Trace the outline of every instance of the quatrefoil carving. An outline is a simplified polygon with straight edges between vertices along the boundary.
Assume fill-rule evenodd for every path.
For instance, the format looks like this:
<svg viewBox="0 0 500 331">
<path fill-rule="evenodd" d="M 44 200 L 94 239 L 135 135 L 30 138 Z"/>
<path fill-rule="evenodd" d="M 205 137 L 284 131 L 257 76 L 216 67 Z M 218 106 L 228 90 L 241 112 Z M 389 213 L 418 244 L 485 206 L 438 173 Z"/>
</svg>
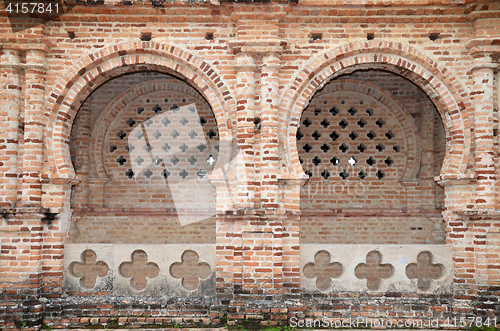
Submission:
<svg viewBox="0 0 500 331">
<path fill-rule="evenodd" d="M 181 283 L 184 288 L 189 291 L 194 291 L 199 287 L 200 281 L 199 279 L 205 279 L 209 277 L 211 273 L 211 268 L 208 263 L 203 262 L 199 262 L 199 258 L 198 254 L 194 251 L 190 250 L 186 250 L 181 257 L 182 262 L 176 262 L 171 265 L 170 270 L 171 275 L 175 278 L 183 278 Z"/>
<path fill-rule="evenodd" d="M 303 270 L 305 277 L 310 278 L 316 278 L 316 287 L 321 291 L 327 291 L 331 284 L 331 278 L 338 278 L 342 274 L 343 270 L 342 265 L 338 262 L 334 262 L 330 263 L 330 253 L 324 250 L 316 252 L 314 259 L 315 262 L 309 262 L 304 266 Z"/>
<path fill-rule="evenodd" d="M 131 288 L 137 291 L 143 291 L 147 286 L 147 278 L 156 278 L 159 274 L 159 268 L 157 264 L 152 262 L 147 262 L 148 257 L 145 251 L 141 250 L 135 250 L 132 254 L 132 262 L 124 262 L 120 264 L 119 269 L 120 273 L 125 277 L 130 278 L 131 276 L 130 284 Z"/>
<path fill-rule="evenodd" d="M 69 270 L 70 274 L 76 277 L 80 277 L 80 285 L 85 288 L 90 289 L 94 288 L 96 283 L 97 277 L 102 277 L 106 276 L 109 270 L 108 266 L 105 262 L 101 261 L 97 261 L 97 256 L 95 252 L 90 249 L 86 249 L 81 255 L 81 259 L 84 263 L 75 261 L 69 265 Z"/>
<path fill-rule="evenodd" d="M 410 263 L 406 268 L 406 274 L 409 279 L 417 279 L 417 285 L 419 290 L 426 290 L 430 288 L 431 280 L 440 278 L 442 276 L 444 268 L 443 264 L 435 264 L 431 262 L 433 258 L 432 253 L 427 251 L 423 251 L 418 254 L 417 259 L 417 263 Z"/>
<path fill-rule="evenodd" d="M 390 264 L 381 264 L 382 256 L 380 252 L 374 250 L 369 252 L 366 257 L 366 263 L 361 263 L 356 266 L 355 271 L 355 276 L 359 279 L 367 279 L 367 286 L 369 290 L 378 290 L 380 285 L 381 279 L 389 278 L 393 275 L 394 271 L 394 267 Z"/>
</svg>

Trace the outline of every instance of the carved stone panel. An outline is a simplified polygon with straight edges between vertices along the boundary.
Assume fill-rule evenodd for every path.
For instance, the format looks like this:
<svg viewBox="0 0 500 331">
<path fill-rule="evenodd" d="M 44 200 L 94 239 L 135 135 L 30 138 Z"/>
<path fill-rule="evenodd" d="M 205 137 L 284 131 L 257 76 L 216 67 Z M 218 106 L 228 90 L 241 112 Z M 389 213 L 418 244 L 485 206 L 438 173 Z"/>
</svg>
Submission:
<svg viewBox="0 0 500 331">
<path fill-rule="evenodd" d="M 313 293 L 319 291 L 326 293 L 353 292 L 364 293 L 368 290 L 382 292 L 414 293 L 418 291 L 435 294 L 452 293 L 453 275 L 453 265 L 451 247 L 447 245 L 437 245 L 433 244 L 413 245 L 390 244 L 386 245 L 340 244 L 308 244 L 300 243 L 300 279 L 301 289 L 307 293 Z"/>
<path fill-rule="evenodd" d="M 366 263 L 357 264 L 359 265 L 355 269 L 355 274 L 358 279 L 366 279 L 368 289 L 373 291 L 378 290 L 380 285 L 381 279 L 389 278 L 393 275 L 394 271 L 394 267 L 390 264 L 382 264 L 382 254 L 377 251 L 372 251 L 367 254 L 366 259 Z"/>
<path fill-rule="evenodd" d="M 417 279 L 417 285 L 420 290 L 428 290 L 431 284 L 431 280 L 440 278 L 443 274 L 444 266 L 441 264 L 436 264 L 432 263 L 433 257 L 432 252 L 424 251 L 419 253 L 417 257 L 417 263 L 413 263 L 409 264 L 406 268 L 406 274 L 409 279 Z"/>
<path fill-rule="evenodd" d="M 199 256 L 195 251 L 191 250 L 187 250 L 183 253 L 181 258 L 182 262 L 177 262 L 173 263 L 170 267 L 170 271 L 171 275 L 175 278 L 182 278 L 182 285 L 186 290 L 191 291 L 195 290 L 199 287 L 200 283 L 200 279 L 205 279 L 209 277 L 211 273 L 211 269 L 208 263 L 203 262 L 199 262 Z"/>
<path fill-rule="evenodd" d="M 157 264 L 152 262 L 147 262 L 148 257 L 145 251 L 141 250 L 137 250 L 132 253 L 132 262 L 124 262 L 120 264 L 119 270 L 121 274 L 125 277 L 130 278 L 130 284 L 131 288 L 137 291 L 141 291 L 145 289 L 147 285 L 147 278 L 156 278 L 159 274 L 160 270 Z"/>
<path fill-rule="evenodd" d="M 329 251 L 322 250 L 317 252 L 314 258 L 315 263 L 311 262 L 307 263 L 303 269 L 304 275 L 308 278 L 316 278 L 316 284 L 317 288 L 321 291 L 326 291 L 330 287 L 332 278 L 338 278 L 342 273 L 342 265 L 337 262 L 330 262 L 331 259 Z"/>
<path fill-rule="evenodd" d="M 70 275 L 80 278 L 80 282 L 81 286 L 85 288 L 90 289 L 94 288 L 96 284 L 97 277 L 103 277 L 107 275 L 109 268 L 105 262 L 101 261 L 97 261 L 97 254 L 91 249 L 86 249 L 81 255 L 81 260 L 84 262 L 79 262 L 75 261 L 70 264 L 69 269 Z"/>
</svg>

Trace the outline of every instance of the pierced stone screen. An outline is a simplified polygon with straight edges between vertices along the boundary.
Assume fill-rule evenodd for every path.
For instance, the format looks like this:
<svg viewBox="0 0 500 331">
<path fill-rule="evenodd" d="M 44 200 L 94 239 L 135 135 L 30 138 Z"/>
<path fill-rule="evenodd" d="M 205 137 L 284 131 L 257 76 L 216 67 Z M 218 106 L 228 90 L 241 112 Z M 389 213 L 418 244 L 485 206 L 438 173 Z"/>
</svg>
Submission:
<svg viewBox="0 0 500 331">
<path fill-rule="evenodd" d="M 309 207 L 320 205 L 324 207 L 343 206 L 364 206 L 374 204 L 393 207 L 401 205 L 404 199 L 404 191 L 398 181 L 403 175 L 407 160 L 407 146 L 405 132 L 398 118 L 388 106 L 363 91 L 362 84 L 343 82 L 332 82 L 323 90 L 317 93 L 303 113 L 300 127 L 297 133 L 297 143 L 300 161 L 306 173 L 310 178 L 304 187 L 302 193 L 302 201 Z"/>
<path fill-rule="evenodd" d="M 150 208 L 176 208 L 172 190 L 172 183 L 185 186 L 193 185 L 198 180 L 206 179 L 211 172 L 217 159 L 219 146 L 217 128 L 214 115 L 206 101 L 194 90 L 183 83 L 170 81 L 162 84 L 149 93 L 145 93 L 124 106 L 110 125 L 105 136 L 103 156 L 105 169 L 111 181 L 106 185 L 106 206 L 124 206 Z M 196 199 L 210 198 L 214 200 L 215 192 L 211 186 L 211 197 L 196 197 Z M 196 187 L 192 187 L 192 192 L 196 192 Z M 185 202 L 191 197 L 185 196 Z"/>
</svg>

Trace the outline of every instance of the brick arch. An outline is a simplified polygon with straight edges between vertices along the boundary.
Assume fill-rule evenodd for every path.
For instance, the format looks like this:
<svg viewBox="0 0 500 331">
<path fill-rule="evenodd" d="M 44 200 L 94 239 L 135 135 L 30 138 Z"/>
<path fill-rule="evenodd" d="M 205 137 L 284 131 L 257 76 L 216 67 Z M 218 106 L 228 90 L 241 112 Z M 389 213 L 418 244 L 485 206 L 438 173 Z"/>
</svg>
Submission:
<svg viewBox="0 0 500 331">
<path fill-rule="evenodd" d="M 131 42 L 108 47 L 96 53 L 87 56 L 71 68 L 59 81 L 49 95 L 46 107 L 46 116 L 50 119 L 45 134 L 45 146 L 49 152 L 45 161 L 44 176 L 63 178 L 74 178 L 75 174 L 70 158 L 69 143 L 72 124 L 78 110 L 88 96 L 98 87 L 110 79 L 124 74 L 141 71 L 155 71 L 168 73 L 186 80 L 205 97 L 211 107 L 216 119 L 221 139 L 230 139 L 231 128 L 235 110 L 235 104 L 229 90 L 215 71 L 209 64 L 178 47 L 150 42 Z"/>
<path fill-rule="evenodd" d="M 315 93 L 333 79 L 341 75 L 362 69 L 379 69 L 392 72 L 407 78 L 421 88 L 431 99 L 441 115 L 447 136 L 447 145 L 446 154 L 442 167 L 441 174 L 451 177 L 461 177 L 466 171 L 470 156 L 471 134 L 468 115 L 471 110 L 465 106 L 465 90 L 448 72 L 448 70 L 431 58 L 413 47 L 401 43 L 366 41 L 337 47 L 312 59 L 306 67 L 296 75 L 292 83 L 287 87 L 287 91 L 280 104 L 280 114 L 283 114 L 282 121 L 287 124 L 282 127 L 282 133 L 285 140 L 286 155 L 291 169 L 291 176 L 299 178 L 303 176 L 303 171 L 298 158 L 296 135 L 301 114 Z"/>
<path fill-rule="evenodd" d="M 369 82 L 356 79 L 351 78 L 347 79 L 341 79 L 335 80 L 335 84 L 329 84 L 322 92 L 356 92 L 370 97 L 375 99 L 386 107 L 393 116 L 397 119 L 405 134 L 404 139 L 407 146 L 406 153 L 406 162 L 404 172 L 399 180 L 407 181 L 415 179 L 420 168 L 421 154 L 422 149 L 419 129 L 417 127 L 413 118 L 407 110 L 404 104 L 391 93 L 381 87 Z"/>
</svg>

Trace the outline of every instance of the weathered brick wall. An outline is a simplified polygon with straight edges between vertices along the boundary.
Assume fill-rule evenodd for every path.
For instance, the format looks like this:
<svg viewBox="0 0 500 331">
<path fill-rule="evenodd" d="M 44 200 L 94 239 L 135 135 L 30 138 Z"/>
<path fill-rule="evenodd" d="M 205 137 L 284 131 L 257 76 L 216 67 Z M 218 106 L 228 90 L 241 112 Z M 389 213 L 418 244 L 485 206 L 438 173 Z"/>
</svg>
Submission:
<svg viewBox="0 0 500 331">
<path fill-rule="evenodd" d="M 101 4 L 70 5 L 67 13 L 49 22 L 42 18 L 0 15 L 0 201 L 2 207 L 0 271 L 0 327 L 19 328 L 25 323 L 38 327 L 42 324 L 77 327 L 91 323 L 173 324 L 220 323 L 226 315 L 229 321 L 250 319 L 260 323 L 286 323 L 287 317 L 360 316 L 417 318 L 459 316 L 466 314 L 498 316 L 497 289 L 498 203 L 498 77 L 500 4 L 495 1 L 438 2 L 414 0 L 410 3 L 360 0 L 323 2 L 302 0 L 298 3 L 182 3 L 122 2 L 106 0 Z M 219 166 L 210 177 L 211 192 L 204 197 L 212 200 L 216 219 L 179 227 L 169 196 L 157 187 L 141 188 L 141 199 L 129 182 L 113 180 L 126 169 L 113 154 L 125 144 L 115 133 L 134 129 L 115 111 L 100 128 L 95 125 L 117 97 L 134 87 L 150 84 L 158 78 L 183 85 L 211 120 L 206 124 L 236 155 L 226 174 Z M 65 242 L 71 241 L 83 244 L 179 244 L 210 244 L 215 246 L 216 294 L 208 298 L 156 297 L 145 303 L 139 296 L 128 297 L 130 304 L 120 304 L 104 291 L 95 299 L 86 298 L 88 291 L 66 297 L 68 289 L 63 287 L 63 261 Z M 406 293 L 369 291 L 305 293 L 300 286 L 299 246 L 303 243 L 427 244 L 443 242 L 443 220 L 445 224 L 445 245 L 452 251 L 453 285 L 451 294 Z M 356 95 L 374 99 L 385 125 L 370 120 L 365 129 L 359 126 L 361 107 L 354 116 L 339 107 L 347 122 L 356 116 L 356 134 L 363 134 L 368 150 L 351 155 L 364 162 L 367 151 L 386 176 L 359 178 L 360 168 L 342 180 L 336 167 L 346 164 L 360 136 L 350 139 L 352 122 L 339 137 L 350 150 L 339 153 L 339 166 L 329 162 L 342 143 L 315 140 L 315 131 L 327 138 L 339 124 L 330 119 L 325 129 L 320 118 L 331 106 L 316 115 L 324 96 L 335 102 Z M 401 151 L 378 152 L 375 143 L 366 134 L 385 137 L 386 129 L 394 133 Z M 309 189 L 314 184 L 322 189 L 341 183 L 344 189 L 364 180 L 367 193 L 319 193 Z M 139 97 L 126 100 L 125 111 L 137 111 Z M 92 132 L 101 133 L 99 146 L 92 142 Z M 184 201 L 197 202 L 196 195 L 187 195 Z M 312 146 L 311 157 L 303 148 L 307 142 Z M 310 179 L 304 172 L 318 167 Z M 359 87 L 345 91 L 339 90 L 351 84 Z M 330 95 L 325 92 L 336 86 L 338 91 Z M 313 122 L 308 128 L 303 123 L 307 117 Z M 184 98 L 178 90 L 173 98 Z M 316 155 L 322 163 L 311 163 Z M 395 163 L 384 163 L 389 156 Z"/>
<path fill-rule="evenodd" d="M 352 210 L 341 213 L 330 212 L 318 213 L 305 212 L 301 218 L 301 243 L 305 243 L 368 244 L 418 244 L 433 243 L 440 244 L 444 243 L 445 233 L 442 217 L 439 212 L 425 217 L 400 214 L 391 214 L 390 209 L 383 212 L 372 210 L 372 214 L 368 209 L 363 217 L 359 211 Z"/>
<path fill-rule="evenodd" d="M 41 275 L 40 255 L 43 243 L 42 234 L 44 226 L 40 219 L 23 218 L 22 217 L 9 217 L 9 219 L 3 220 L 0 230 L 1 238 L 1 254 L 0 275 L 2 280 L 1 295 L 2 304 L 1 308 L 2 322 L 10 324 L 13 320 L 21 318 L 27 321 L 38 323 L 40 318 L 41 306 L 39 302 Z"/>
</svg>

